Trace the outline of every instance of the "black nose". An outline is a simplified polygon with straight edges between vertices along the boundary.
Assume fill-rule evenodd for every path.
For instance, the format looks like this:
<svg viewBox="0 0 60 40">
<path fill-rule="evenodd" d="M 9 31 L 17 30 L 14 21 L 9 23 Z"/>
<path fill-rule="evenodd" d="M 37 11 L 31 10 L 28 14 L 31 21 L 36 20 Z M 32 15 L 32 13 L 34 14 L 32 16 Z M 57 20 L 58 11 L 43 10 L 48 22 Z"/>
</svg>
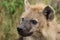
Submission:
<svg viewBox="0 0 60 40">
<path fill-rule="evenodd" d="M 23 29 L 18 27 L 17 30 L 19 32 L 23 32 Z"/>
<path fill-rule="evenodd" d="M 22 36 L 28 36 L 32 34 L 32 32 L 29 32 L 25 29 L 27 28 L 22 28 L 18 27 L 17 30 L 19 35 L 20 34 Z"/>
</svg>

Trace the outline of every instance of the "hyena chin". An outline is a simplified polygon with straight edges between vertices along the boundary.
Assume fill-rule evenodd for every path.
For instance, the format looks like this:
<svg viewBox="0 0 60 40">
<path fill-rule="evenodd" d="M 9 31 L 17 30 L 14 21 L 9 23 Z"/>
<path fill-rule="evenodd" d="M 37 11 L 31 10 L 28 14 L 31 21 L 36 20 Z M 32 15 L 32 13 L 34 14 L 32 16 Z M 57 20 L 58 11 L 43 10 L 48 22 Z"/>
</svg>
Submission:
<svg viewBox="0 0 60 40">
<path fill-rule="evenodd" d="M 54 12 L 55 13 L 53 8 L 51 6 L 43 4 L 30 5 L 27 0 L 23 1 L 25 2 L 25 12 L 22 14 L 20 24 L 17 28 L 18 33 L 21 37 L 21 39 L 19 40 L 56 40 L 56 24 L 54 16 Z"/>
</svg>

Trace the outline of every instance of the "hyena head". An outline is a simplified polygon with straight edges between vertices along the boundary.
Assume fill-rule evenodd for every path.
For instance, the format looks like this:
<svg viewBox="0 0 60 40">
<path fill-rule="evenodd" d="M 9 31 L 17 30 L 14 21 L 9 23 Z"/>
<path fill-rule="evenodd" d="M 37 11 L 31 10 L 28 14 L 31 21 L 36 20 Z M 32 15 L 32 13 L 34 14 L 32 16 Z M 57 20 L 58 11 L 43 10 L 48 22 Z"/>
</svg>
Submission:
<svg viewBox="0 0 60 40">
<path fill-rule="evenodd" d="M 25 12 L 22 14 L 20 24 L 17 28 L 19 34 L 24 37 L 25 36 L 31 36 L 35 33 L 37 32 L 38 33 L 42 33 L 43 28 L 46 28 L 47 26 L 47 22 L 49 21 L 53 21 L 54 17 L 54 11 L 51 6 L 46 5 L 42 4 L 34 5 L 30 5 L 27 0 L 25 0 Z"/>
</svg>

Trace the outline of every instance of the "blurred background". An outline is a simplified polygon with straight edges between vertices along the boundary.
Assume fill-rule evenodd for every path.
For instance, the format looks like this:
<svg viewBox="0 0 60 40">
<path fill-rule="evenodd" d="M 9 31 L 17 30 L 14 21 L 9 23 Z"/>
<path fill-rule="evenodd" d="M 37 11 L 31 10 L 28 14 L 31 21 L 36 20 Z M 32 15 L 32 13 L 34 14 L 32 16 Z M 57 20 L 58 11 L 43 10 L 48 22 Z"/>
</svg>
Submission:
<svg viewBox="0 0 60 40">
<path fill-rule="evenodd" d="M 24 10 L 24 0 L 0 0 L 0 40 L 18 40 L 19 36 L 17 32 L 17 28 L 16 30 L 18 23 L 19 25 L 20 20 L 19 22 L 20 18 L 20 17 L 22 13 Z M 42 2 L 48 5 L 50 5 L 54 8 L 56 13 L 55 14 L 57 18 L 56 22 L 57 20 L 57 23 L 60 23 L 60 0 L 29 0 L 30 4 L 36 4 L 38 2 Z"/>
</svg>

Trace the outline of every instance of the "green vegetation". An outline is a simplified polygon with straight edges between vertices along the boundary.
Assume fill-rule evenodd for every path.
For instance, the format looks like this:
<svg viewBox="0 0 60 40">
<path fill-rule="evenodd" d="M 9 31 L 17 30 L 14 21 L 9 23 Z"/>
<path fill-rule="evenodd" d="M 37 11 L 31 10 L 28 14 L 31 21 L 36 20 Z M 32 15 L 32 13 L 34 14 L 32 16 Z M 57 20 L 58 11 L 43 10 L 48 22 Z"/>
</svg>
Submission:
<svg viewBox="0 0 60 40">
<path fill-rule="evenodd" d="M 24 0 L 0 0 L 0 32 L 1 30 L 0 35 L 0 40 L 14 40 L 18 39 L 18 36 L 16 28 L 18 23 L 19 23 L 20 17 L 21 14 L 24 9 Z"/>
<path fill-rule="evenodd" d="M 20 17 L 22 13 L 24 10 L 24 0 L 0 0 L 0 40 L 16 40 L 20 37 L 19 36 L 17 32 L 17 29 L 16 28 L 19 23 Z M 44 0 L 44 1 L 47 5 L 49 2 L 48 0 Z M 58 20 L 59 20 L 60 20 L 60 16 L 57 16 Z M 57 21 L 59 22 L 60 22 L 60 21 Z M 33 0 L 33 2 L 34 2 L 34 1 Z M 56 11 L 57 11 L 57 10 L 56 9 Z"/>
</svg>

